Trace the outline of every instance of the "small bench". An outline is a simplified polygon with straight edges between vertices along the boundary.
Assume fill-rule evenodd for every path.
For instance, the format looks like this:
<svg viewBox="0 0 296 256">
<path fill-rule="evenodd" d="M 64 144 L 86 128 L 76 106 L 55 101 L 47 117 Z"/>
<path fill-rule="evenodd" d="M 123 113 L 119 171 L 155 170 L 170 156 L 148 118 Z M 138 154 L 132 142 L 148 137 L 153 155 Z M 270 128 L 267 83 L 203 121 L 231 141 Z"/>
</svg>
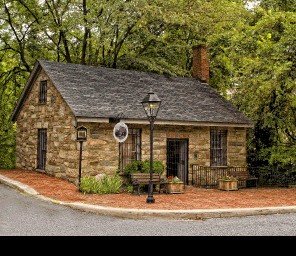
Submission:
<svg viewBox="0 0 296 256">
<path fill-rule="evenodd" d="M 133 187 L 133 192 L 136 187 L 139 195 L 140 195 L 140 189 L 141 185 L 149 185 L 150 177 L 150 173 L 132 173 L 130 176 L 132 185 Z M 160 194 L 161 186 L 161 185 L 165 183 L 165 181 L 161 176 L 159 173 L 153 173 L 152 179 L 152 183 L 158 185 L 159 187 L 159 192 Z"/>
<path fill-rule="evenodd" d="M 238 171 L 230 171 L 229 175 L 230 175 L 237 178 L 238 180 L 238 187 L 242 188 L 245 187 L 256 187 L 257 189 L 258 183 L 258 178 L 250 175 L 248 171 L 246 170 L 242 170 Z"/>
</svg>

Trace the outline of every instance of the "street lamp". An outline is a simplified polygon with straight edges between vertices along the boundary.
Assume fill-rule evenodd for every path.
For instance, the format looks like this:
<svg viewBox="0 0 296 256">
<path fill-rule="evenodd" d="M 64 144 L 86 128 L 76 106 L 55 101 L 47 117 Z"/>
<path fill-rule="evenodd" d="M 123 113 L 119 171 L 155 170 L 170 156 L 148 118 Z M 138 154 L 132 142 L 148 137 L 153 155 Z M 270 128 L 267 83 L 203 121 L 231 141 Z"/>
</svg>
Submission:
<svg viewBox="0 0 296 256">
<path fill-rule="evenodd" d="M 159 110 L 161 104 L 161 100 L 159 99 L 157 95 L 150 90 L 150 91 L 144 98 L 142 102 L 141 102 L 145 111 L 147 116 L 150 123 L 150 176 L 148 190 L 148 196 L 146 202 L 149 203 L 153 203 L 156 201 L 153 197 L 153 180 L 152 182 L 153 174 L 153 135 L 154 123 Z"/>
<path fill-rule="evenodd" d="M 79 162 L 79 167 L 78 184 L 78 188 L 80 192 L 81 176 L 81 170 L 82 154 L 82 145 L 85 140 L 86 142 L 87 136 L 87 128 L 86 128 L 82 126 L 77 128 L 77 141 L 81 142 L 80 143 L 80 147 Z"/>
</svg>

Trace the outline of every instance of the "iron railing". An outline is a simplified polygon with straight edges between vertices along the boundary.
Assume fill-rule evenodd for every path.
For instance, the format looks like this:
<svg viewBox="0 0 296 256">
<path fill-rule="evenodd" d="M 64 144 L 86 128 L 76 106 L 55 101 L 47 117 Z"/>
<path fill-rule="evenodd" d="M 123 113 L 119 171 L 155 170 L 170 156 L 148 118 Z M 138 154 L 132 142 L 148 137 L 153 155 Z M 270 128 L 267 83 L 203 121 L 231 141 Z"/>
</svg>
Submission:
<svg viewBox="0 0 296 256">
<path fill-rule="evenodd" d="M 277 168 L 265 167 L 255 168 L 257 167 L 208 167 L 196 165 L 192 165 L 191 181 L 193 186 L 207 188 L 217 188 L 219 179 L 226 175 L 233 175 L 237 172 L 246 171 L 252 176 L 258 178 L 256 186 L 266 187 L 269 186 L 277 187 L 281 187 L 296 186 L 296 167 Z M 237 184 L 241 187 L 248 187 L 248 184 L 243 185 L 241 184 Z M 255 184 L 251 182 L 249 186 L 254 186 Z"/>
</svg>

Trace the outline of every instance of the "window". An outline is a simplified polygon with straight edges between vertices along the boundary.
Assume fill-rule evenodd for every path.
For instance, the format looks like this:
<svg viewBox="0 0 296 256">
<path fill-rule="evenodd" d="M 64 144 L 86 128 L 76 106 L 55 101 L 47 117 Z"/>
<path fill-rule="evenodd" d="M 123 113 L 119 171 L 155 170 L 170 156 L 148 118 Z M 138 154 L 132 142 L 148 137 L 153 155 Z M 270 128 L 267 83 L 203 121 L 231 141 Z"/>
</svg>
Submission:
<svg viewBox="0 0 296 256">
<path fill-rule="evenodd" d="M 119 156 L 120 170 L 123 171 L 126 165 L 130 163 L 131 161 L 136 160 L 141 160 L 141 130 L 139 129 L 128 129 L 128 136 L 126 140 L 122 143 L 119 144 Z"/>
<path fill-rule="evenodd" d="M 227 166 L 227 130 L 217 129 L 211 129 L 210 136 L 210 155 L 211 159 L 210 160 L 211 166 Z"/>
<path fill-rule="evenodd" d="M 39 103 L 46 103 L 47 99 L 47 80 L 42 80 L 44 81 L 40 81 L 39 99 Z"/>
</svg>

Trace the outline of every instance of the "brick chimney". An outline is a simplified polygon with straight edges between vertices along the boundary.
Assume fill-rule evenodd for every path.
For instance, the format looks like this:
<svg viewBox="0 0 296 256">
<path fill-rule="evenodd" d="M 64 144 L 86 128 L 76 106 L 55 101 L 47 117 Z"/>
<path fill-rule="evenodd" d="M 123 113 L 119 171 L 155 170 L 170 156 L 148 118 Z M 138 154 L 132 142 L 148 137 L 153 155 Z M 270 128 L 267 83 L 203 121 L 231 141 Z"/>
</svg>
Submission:
<svg viewBox="0 0 296 256">
<path fill-rule="evenodd" d="M 192 65 L 192 76 L 198 79 L 202 82 L 210 83 L 209 82 L 209 62 L 206 45 L 202 44 L 203 45 L 193 46 L 192 49 L 193 58 Z"/>
</svg>

